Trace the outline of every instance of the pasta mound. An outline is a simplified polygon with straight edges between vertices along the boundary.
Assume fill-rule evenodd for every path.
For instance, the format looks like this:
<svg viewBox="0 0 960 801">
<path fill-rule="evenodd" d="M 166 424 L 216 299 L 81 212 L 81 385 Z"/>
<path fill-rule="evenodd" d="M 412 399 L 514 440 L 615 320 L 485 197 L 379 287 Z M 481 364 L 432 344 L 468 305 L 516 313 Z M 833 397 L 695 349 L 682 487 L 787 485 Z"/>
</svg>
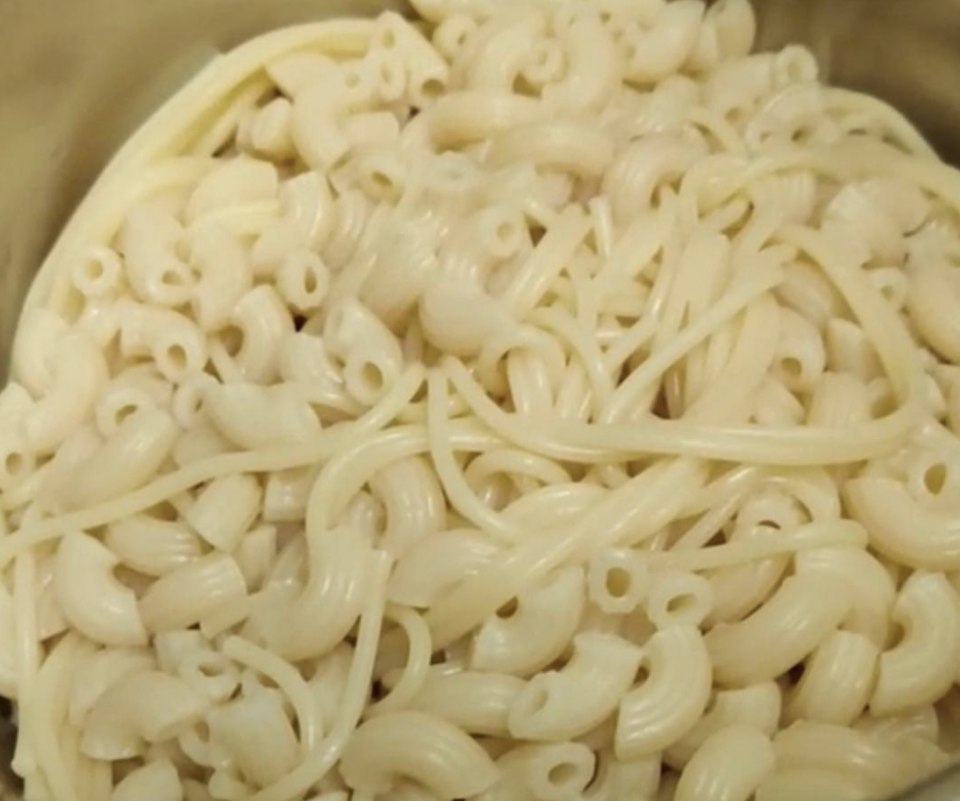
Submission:
<svg viewBox="0 0 960 801">
<path fill-rule="evenodd" d="M 895 110 L 870 97 L 824 85 L 804 47 L 751 55 L 756 25 L 747 0 L 413 0 L 421 18 L 340 19 L 269 33 L 216 60 L 133 136 L 80 206 L 37 277 L 20 324 L 11 379 L 0 398 L 0 693 L 15 702 L 20 733 L 14 763 L 28 801 L 771 801 L 880 798 L 948 765 L 960 742 L 960 282 L 960 179 Z"/>
</svg>

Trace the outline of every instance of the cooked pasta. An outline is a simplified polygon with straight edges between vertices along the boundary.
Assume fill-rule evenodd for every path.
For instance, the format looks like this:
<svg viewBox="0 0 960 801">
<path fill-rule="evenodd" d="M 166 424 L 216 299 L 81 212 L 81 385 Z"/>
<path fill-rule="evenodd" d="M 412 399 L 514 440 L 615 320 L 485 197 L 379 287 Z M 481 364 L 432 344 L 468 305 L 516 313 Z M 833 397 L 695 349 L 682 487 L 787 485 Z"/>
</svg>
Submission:
<svg viewBox="0 0 960 801">
<path fill-rule="evenodd" d="M 341 19 L 272 32 L 217 59 L 134 136 L 81 204 L 42 268 L 22 313 L 9 383 L 0 395 L 0 692 L 14 702 L 20 737 L 13 762 L 28 801 L 730 801 L 882 797 L 938 770 L 955 756 L 960 642 L 960 181 L 901 116 L 878 100 L 823 85 L 814 56 L 801 46 L 750 55 L 757 27 L 748 0 L 413 0 L 419 18 Z"/>
</svg>

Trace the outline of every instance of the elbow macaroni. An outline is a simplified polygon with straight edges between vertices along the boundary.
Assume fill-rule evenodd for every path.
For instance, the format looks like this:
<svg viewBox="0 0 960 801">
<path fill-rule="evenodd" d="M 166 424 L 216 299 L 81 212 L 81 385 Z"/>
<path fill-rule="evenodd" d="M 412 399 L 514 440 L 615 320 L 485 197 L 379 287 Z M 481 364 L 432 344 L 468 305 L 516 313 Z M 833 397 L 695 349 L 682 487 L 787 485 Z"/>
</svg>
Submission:
<svg viewBox="0 0 960 801">
<path fill-rule="evenodd" d="M 822 86 L 813 53 L 800 46 L 750 56 L 757 28 L 748 0 L 414 1 L 421 20 L 391 13 L 280 29 L 215 60 L 124 148 L 65 228 L 27 299 L 0 408 L 0 693 L 14 701 L 19 740 L 12 762 L 28 801 L 625 801 L 773 801 L 883 797 L 945 766 L 956 745 L 960 636 L 958 289 L 960 197 L 932 150 L 893 108 L 854 92 Z"/>
</svg>

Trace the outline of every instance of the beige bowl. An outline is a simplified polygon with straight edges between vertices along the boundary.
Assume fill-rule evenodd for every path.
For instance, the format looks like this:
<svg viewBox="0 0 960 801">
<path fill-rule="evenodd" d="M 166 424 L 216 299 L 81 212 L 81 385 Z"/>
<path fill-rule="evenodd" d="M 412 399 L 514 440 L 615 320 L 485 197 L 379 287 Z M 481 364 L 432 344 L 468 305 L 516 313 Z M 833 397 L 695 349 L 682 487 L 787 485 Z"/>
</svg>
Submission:
<svg viewBox="0 0 960 801">
<path fill-rule="evenodd" d="M 85 0 L 0 0 L 0 377 L 5 377 L 14 327 L 29 283 L 62 224 L 111 154 L 143 119 L 215 53 L 264 31 L 307 20 L 344 15 L 371 15 L 384 7 L 402 8 L 403 0 Z M 947 160 L 960 165 L 960 0 L 754 0 L 760 16 L 762 47 L 801 41 L 814 49 L 831 82 L 877 94 L 897 106 L 921 128 Z M 903 796 L 904 801 L 946 801 L 960 798 L 959 768 Z M 9 742 L 0 726 L 0 797 L 6 797 L 2 765 L 9 763 Z"/>
</svg>

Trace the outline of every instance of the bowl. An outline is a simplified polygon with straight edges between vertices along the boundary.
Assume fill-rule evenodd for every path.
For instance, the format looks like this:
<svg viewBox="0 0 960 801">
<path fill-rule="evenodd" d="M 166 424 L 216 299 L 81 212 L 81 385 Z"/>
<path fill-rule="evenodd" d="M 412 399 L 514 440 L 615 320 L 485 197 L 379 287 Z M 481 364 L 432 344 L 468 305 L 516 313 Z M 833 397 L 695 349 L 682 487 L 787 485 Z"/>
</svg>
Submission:
<svg viewBox="0 0 960 801">
<path fill-rule="evenodd" d="M 344 15 L 372 15 L 385 8 L 404 9 L 403 0 L 166 0 L 156 3 L 109 0 L 0 0 L 0 376 L 5 378 L 19 310 L 35 272 L 64 222 L 112 153 L 146 117 L 214 55 L 264 31 L 300 22 Z M 754 0 L 760 19 L 760 49 L 798 41 L 813 49 L 830 83 L 873 93 L 895 105 L 920 127 L 946 161 L 960 165 L 960 15 L 960 0 Z M 945 801 L 960 798 L 960 766 L 898 797 L 906 801 Z M 17 797 L 7 769 L 9 738 L 0 734 L 0 798 Z"/>
</svg>

